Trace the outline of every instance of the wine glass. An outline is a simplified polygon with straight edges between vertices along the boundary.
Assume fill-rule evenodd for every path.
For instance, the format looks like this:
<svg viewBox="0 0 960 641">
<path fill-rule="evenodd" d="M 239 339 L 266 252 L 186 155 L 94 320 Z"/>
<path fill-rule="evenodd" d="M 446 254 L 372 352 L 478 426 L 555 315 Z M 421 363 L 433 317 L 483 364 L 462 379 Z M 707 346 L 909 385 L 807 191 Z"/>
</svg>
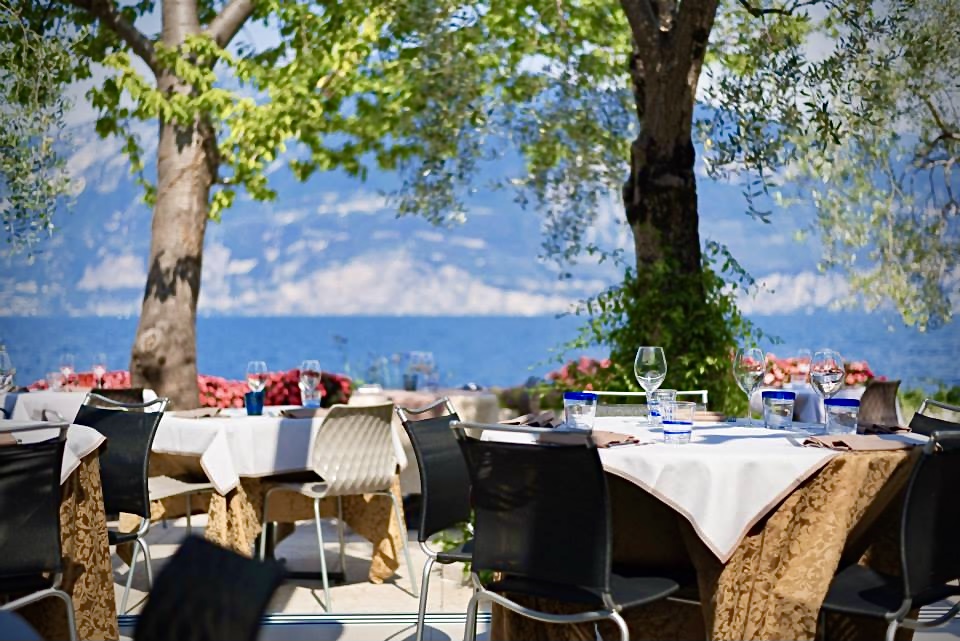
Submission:
<svg viewBox="0 0 960 641">
<path fill-rule="evenodd" d="M 319 361 L 309 359 L 302 362 L 300 368 L 300 378 L 299 385 L 301 392 L 302 405 L 306 407 L 317 407 L 321 404 L 318 390 L 321 380 L 321 371 Z"/>
<path fill-rule="evenodd" d="M 62 383 L 64 387 L 72 383 L 75 370 L 75 358 L 73 354 L 69 353 L 64 353 L 61 355 L 59 368 L 62 378 Z"/>
<path fill-rule="evenodd" d="M 747 412 L 746 421 L 748 426 L 754 426 L 750 409 L 750 402 L 753 395 L 762 383 L 766 366 L 764 352 L 758 348 L 738 348 L 733 363 L 733 374 L 738 385 L 747 397 Z"/>
<path fill-rule="evenodd" d="M 246 378 L 249 389 L 253 392 L 259 392 L 265 389 L 268 379 L 268 373 L 267 364 L 263 361 L 250 361 L 247 366 L 246 373 Z"/>
<path fill-rule="evenodd" d="M 656 408 L 658 404 L 656 397 L 652 394 L 664 381 L 667 371 L 667 365 L 663 348 L 655 346 L 640 346 L 637 351 L 634 366 L 634 373 L 639 385 L 643 388 L 647 395 L 648 413 L 648 425 L 654 425 L 655 417 L 659 415 Z"/>
<path fill-rule="evenodd" d="M 813 388 L 821 400 L 821 404 L 825 399 L 832 398 L 843 386 L 845 374 L 844 363 L 841 356 L 836 350 L 824 349 L 815 353 L 810 363 L 810 381 Z"/>
<path fill-rule="evenodd" d="M 95 387 L 100 388 L 104 388 L 104 379 L 107 369 L 107 359 L 105 353 L 96 353 L 91 368 L 93 374 Z"/>
<path fill-rule="evenodd" d="M 802 348 L 798 350 L 796 357 L 797 370 L 801 378 L 798 382 L 804 384 L 808 383 L 809 377 L 810 364 L 812 359 L 812 355 L 809 349 Z"/>
<path fill-rule="evenodd" d="M 8 392 L 15 388 L 15 376 L 16 370 L 4 344 L 0 343 L 0 392 Z"/>
</svg>

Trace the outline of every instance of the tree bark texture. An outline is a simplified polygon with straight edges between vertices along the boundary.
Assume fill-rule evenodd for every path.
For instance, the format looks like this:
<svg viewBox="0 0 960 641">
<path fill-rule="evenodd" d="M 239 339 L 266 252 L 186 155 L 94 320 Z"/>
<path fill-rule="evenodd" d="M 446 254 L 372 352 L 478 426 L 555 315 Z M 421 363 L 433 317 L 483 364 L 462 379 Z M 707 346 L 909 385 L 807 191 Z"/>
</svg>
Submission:
<svg viewBox="0 0 960 641">
<path fill-rule="evenodd" d="M 635 43 L 630 62 L 630 71 L 640 130 L 631 147 L 630 174 L 623 189 L 625 213 L 634 238 L 638 276 L 660 261 L 665 261 L 680 275 L 698 275 L 702 267 L 692 127 L 697 85 L 710 32 L 717 7 L 717 0 L 683 0 L 679 3 L 666 0 L 622 0 L 621 4 L 628 17 Z"/>
<path fill-rule="evenodd" d="M 200 288 L 204 237 L 208 216 L 210 191 L 217 173 L 216 142 L 214 129 L 207 123 L 196 121 L 187 123 L 165 122 L 160 124 L 157 164 L 157 194 L 153 217 L 147 281 L 130 366 L 132 385 L 152 388 L 158 395 L 168 397 L 175 408 L 190 408 L 199 406 L 196 355 L 196 312 Z M 164 0 L 162 4 L 162 39 L 167 46 L 175 47 L 183 43 L 185 36 L 201 33 L 195 0 Z M 173 75 L 161 70 L 157 77 L 158 87 L 165 92 L 189 92 L 190 88 Z"/>
</svg>

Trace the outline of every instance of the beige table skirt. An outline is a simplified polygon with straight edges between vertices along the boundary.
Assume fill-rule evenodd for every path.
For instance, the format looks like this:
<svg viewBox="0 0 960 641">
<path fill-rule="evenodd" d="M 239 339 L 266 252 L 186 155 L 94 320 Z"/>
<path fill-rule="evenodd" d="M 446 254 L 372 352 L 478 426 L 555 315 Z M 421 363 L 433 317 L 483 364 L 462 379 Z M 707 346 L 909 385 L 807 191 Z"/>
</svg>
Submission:
<svg viewBox="0 0 960 641">
<path fill-rule="evenodd" d="M 638 487 L 618 477 L 608 476 L 612 508 L 614 564 L 623 569 L 695 577 L 702 606 L 665 601 L 625 612 L 633 639 L 702 639 L 725 640 L 762 639 L 815 639 L 818 611 L 841 560 L 867 564 L 887 572 L 898 573 L 899 557 L 897 542 L 900 496 L 915 458 L 903 451 L 846 453 L 832 459 L 821 472 L 806 481 L 751 530 L 727 563 L 723 565 L 706 547 L 683 517 Z M 592 624 L 563 626 L 540 623 L 494 606 L 490 639 L 577 639 L 587 641 L 595 638 Z M 884 622 L 836 618 L 829 621 L 830 639 L 883 639 Z M 577 610 L 540 600 L 528 602 L 533 606 L 556 612 Z M 601 623 L 603 638 L 616 637 L 616 627 Z M 903 630 L 898 638 L 910 638 L 910 631 Z"/>
<path fill-rule="evenodd" d="M 98 452 L 94 452 L 81 459 L 80 465 L 63 485 L 60 512 L 63 571 L 62 589 L 72 596 L 75 610 L 78 639 L 86 640 L 115 640 L 119 638 L 112 567 L 107 534 L 107 523 L 104 509 Z M 25 607 L 18 611 L 45 639 L 60 640 L 68 638 L 68 625 L 63 602 L 55 598 L 49 598 Z"/>
<path fill-rule="evenodd" d="M 270 479 L 241 478 L 240 485 L 225 496 L 215 493 L 194 496 L 191 503 L 193 514 L 205 512 L 209 515 L 205 536 L 209 540 L 248 557 L 252 555 L 255 541 L 262 529 L 262 512 L 263 496 Z M 373 544 L 373 556 L 368 578 L 372 583 L 381 583 L 396 572 L 403 552 L 401 526 L 394 513 L 392 502 L 385 496 L 359 495 L 342 498 L 344 521 L 352 530 Z M 314 519 L 312 499 L 289 492 L 276 492 L 271 495 L 267 520 L 284 524 Z M 204 478 L 197 458 L 160 454 L 152 454 L 150 462 L 150 475 L 170 475 L 188 480 Z M 182 516 L 187 509 L 184 496 L 151 503 L 151 521 Z M 321 500 L 321 517 L 336 517 L 336 498 Z M 135 530 L 140 519 L 123 514 L 121 529 L 128 531 Z M 400 500 L 399 477 L 394 476 L 391 492 Z M 293 527 L 279 527 L 278 541 L 291 532 Z M 121 550 L 123 558 L 129 560 L 130 550 Z"/>
</svg>

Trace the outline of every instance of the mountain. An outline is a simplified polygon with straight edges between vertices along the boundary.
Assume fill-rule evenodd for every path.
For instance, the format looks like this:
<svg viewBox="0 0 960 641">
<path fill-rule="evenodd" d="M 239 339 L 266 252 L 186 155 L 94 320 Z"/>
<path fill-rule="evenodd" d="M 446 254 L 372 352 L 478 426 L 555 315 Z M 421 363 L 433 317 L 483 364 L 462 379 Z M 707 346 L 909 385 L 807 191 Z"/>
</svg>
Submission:
<svg viewBox="0 0 960 641">
<path fill-rule="evenodd" d="M 281 162 L 271 167 L 271 183 L 280 195 L 274 203 L 260 203 L 241 197 L 220 223 L 208 224 L 199 310 L 202 315 L 533 315 L 565 311 L 578 299 L 595 293 L 617 280 L 617 270 L 610 265 L 579 264 L 572 270 L 573 278 L 561 280 L 556 267 L 540 259 L 541 221 L 535 211 L 525 211 L 504 191 L 481 192 L 471 200 L 466 223 L 453 228 L 437 228 L 418 218 L 398 218 L 383 196 L 399 184 L 396 174 L 373 171 L 365 183 L 337 171 L 316 175 L 306 183 L 297 182 Z M 5 257 L 0 283 L 0 315 L 136 316 L 145 280 L 151 220 L 116 139 L 99 140 L 90 124 L 77 124 L 71 131 L 74 142 L 67 166 L 83 186 L 71 211 L 58 214 L 56 232 L 30 261 L 23 256 Z M 738 185 L 704 179 L 700 180 L 701 236 L 727 244 L 745 267 L 776 290 L 742 302 L 749 314 L 774 314 L 825 307 L 845 290 L 842 279 L 815 275 L 816 245 L 795 243 L 792 235 L 805 221 L 782 213 L 772 226 L 747 217 Z M 605 246 L 629 248 L 632 243 L 614 194 L 601 208 L 592 235 Z M 142 128 L 149 159 L 155 147 L 155 128 Z M 475 184 L 486 185 L 493 176 L 489 167 Z"/>
</svg>

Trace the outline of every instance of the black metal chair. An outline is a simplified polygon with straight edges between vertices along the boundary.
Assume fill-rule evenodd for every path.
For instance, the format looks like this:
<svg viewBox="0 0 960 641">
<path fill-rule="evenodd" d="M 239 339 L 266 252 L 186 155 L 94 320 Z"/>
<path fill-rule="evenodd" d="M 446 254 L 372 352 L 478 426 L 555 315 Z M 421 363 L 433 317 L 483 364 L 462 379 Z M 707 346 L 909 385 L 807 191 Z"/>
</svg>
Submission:
<svg viewBox="0 0 960 641">
<path fill-rule="evenodd" d="M 888 622 L 886 640 L 893 641 L 898 626 L 914 630 L 938 626 L 948 621 L 960 611 L 960 603 L 954 605 L 942 616 L 929 623 L 906 618 L 911 610 L 929 605 L 960 593 L 960 586 L 949 584 L 960 577 L 960 546 L 956 546 L 956 534 L 960 529 L 960 514 L 955 505 L 956 488 L 960 486 L 960 431 L 933 432 L 913 470 L 906 489 L 900 527 L 901 576 L 890 576 L 867 567 L 854 564 L 842 569 L 834 578 L 821 609 L 821 633 L 826 639 L 826 612 L 881 618 Z"/>
<path fill-rule="evenodd" d="M 871 381 L 865 389 L 860 399 L 860 406 L 858 416 L 858 423 L 863 426 L 877 425 L 890 426 L 899 425 L 901 420 L 898 405 L 897 395 L 900 384 L 900 380 L 890 381 Z"/>
<path fill-rule="evenodd" d="M 49 597 L 57 597 L 66 604 L 70 641 L 76 640 L 75 614 L 71 597 L 60 588 L 62 577 L 62 564 L 60 532 L 61 469 L 68 425 L 50 425 L 17 429 L 17 436 L 24 441 L 0 447 L 0 595 L 15 598 L 0 606 L 1 611 L 12 611 Z M 44 431 L 57 433 L 45 439 Z"/>
<path fill-rule="evenodd" d="M 464 639 L 475 640 L 477 610 L 481 601 L 493 602 L 522 615 L 549 623 L 583 623 L 611 619 L 617 624 L 622 641 L 630 638 L 621 610 L 643 605 L 669 597 L 680 588 L 674 580 L 656 576 L 622 576 L 611 572 L 611 522 L 606 478 L 596 449 L 588 434 L 571 446 L 481 440 L 468 435 L 467 430 L 488 430 L 534 435 L 548 434 L 550 429 L 453 422 L 451 426 L 459 442 L 470 474 L 475 521 L 472 575 L 475 591 L 469 605 Z M 587 611 L 570 614 L 554 614 L 533 610 L 507 598 L 504 594 L 539 597 L 582 605 Z M 500 576 L 484 585 L 477 573 L 491 571 Z"/>
<path fill-rule="evenodd" d="M 929 407 L 935 407 L 950 413 L 954 413 L 960 416 L 960 407 L 954 406 L 931 399 L 925 399 L 914 415 L 910 423 L 910 427 L 912 431 L 920 434 L 929 435 L 937 431 L 946 432 L 960 430 L 960 423 L 949 421 L 943 418 L 928 415 L 925 413 Z"/>
<path fill-rule="evenodd" d="M 160 573 L 135 626 L 136 641 L 218 641 L 224 639 L 251 641 L 257 638 L 262 616 L 283 578 L 282 566 L 272 561 L 263 563 L 248 559 L 198 537 L 190 536 L 183 541 L 176 553 Z"/>
<path fill-rule="evenodd" d="M 148 584 L 152 586 L 153 579 L 149 547 L 144 538 L 150 527 L 150 504 L 148 474 L 150 450 L 167 402 L 167 398 L 158 398 L 147 403 L 123 404 L 91 393 L 87 395 L 73 423 L 92 427 L 107 438 L 106 447 L 100 456 L 101 479 L 105 511 L 109 518 L 124 513 L 136 515 L 142 519 L 137 531 L 125 532 L 108 529 L 109 545 L 135 543 L 120 608 L 120 613 L 125 613 L 139 552 L 143 551 Z"/>
<path fill-rule="evenodd" d="M 470 520 L 470 490 L 469 475 L 457 441 L 450 429 L 451 421 L 460 419 L 448 398 L 444 397 L 425 407 L 417 409 L 397 407 L 396 411 L 413 447 L 420 473 L 422 498 L 418 534 L 418 541 L 427 558 L 423 567 L 416 635 L 416 641 L 422 641 L 429 587 L 430 573 L 435 563 L 446 564 L 471 561 L 472 540 L 465 542 L 455 549 L 444 551 L 433 550 L 428 544 L 431 536 Z M 446 411 L 445 415 L 411 421 L 411 416 L 418 416 L 432 412 L 441 406 Z"/>
</svg>

